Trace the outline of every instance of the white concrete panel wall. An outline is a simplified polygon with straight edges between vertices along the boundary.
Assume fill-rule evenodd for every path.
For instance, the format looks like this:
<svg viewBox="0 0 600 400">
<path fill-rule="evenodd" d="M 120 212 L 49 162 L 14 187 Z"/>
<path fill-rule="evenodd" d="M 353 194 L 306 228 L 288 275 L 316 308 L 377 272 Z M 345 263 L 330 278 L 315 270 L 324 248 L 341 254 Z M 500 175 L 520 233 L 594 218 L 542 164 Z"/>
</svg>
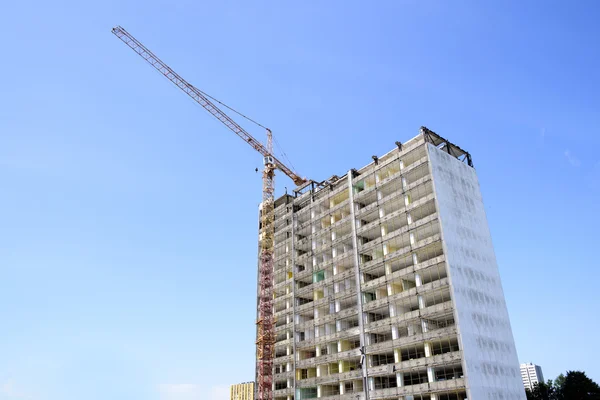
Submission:
<svg viewBox="0 0 600 400">
<path fill-rule="evenodd" d="M 460 345 L 464 355 L 463 368 L 467 384 L 467 395 L 469 400 L 522 400 L 526 398 L 520 372 L 519 364 L 500 278 L 478 180 L 474 169 L 432 145 L 428 144 L 428 152 L 441 225 L 452 296 L 455 307 L 455 316 L 458 328 Z"/>
</svg>

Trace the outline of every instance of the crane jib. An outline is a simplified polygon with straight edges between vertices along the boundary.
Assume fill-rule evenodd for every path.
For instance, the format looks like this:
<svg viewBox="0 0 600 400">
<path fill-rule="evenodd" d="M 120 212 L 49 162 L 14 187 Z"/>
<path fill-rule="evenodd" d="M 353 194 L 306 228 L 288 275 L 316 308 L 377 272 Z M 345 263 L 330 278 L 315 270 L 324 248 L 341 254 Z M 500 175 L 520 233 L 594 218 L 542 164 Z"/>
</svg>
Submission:
<svg viewBox="0 0 600 400">
<path fill-rule="evenodd" d="M 262 143 L 257 140 L 207 98 L 203 95 L 201 91 L 189 83 L 156 56 L 140 42 L 119 25 L 111 30 L 115 35 L 185 93 L 198 103 L 226 126 L 265 157 L 272 157 L 276 167 L 293 180 L 295 184 L 299 185 L 307 181 L 302 178 L 269 152 Z"/>
</svg>

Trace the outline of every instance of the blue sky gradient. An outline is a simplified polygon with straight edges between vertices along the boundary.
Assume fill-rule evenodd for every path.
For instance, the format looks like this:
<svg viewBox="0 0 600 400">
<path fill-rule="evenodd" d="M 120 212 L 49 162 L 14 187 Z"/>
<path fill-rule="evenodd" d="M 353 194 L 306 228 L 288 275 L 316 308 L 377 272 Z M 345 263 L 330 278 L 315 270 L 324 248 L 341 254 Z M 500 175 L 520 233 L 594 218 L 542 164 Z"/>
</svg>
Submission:
<svg viewBox="0 0 600 400">
<path fill-rule="evenodd" d="M 132 400 L 226 400 L 230 384 L 254 379 L 257 206 L 261 199 L 260 156 L 171 85 L 109 32 L 114 25 L 122 25 L 191 83 L 270 127 L 300 174 L 319 180 L 367 164 L 372 154 L 382 155 L 426 126 L 471 152 L 479 175 L 520 360 L 540 364 L 549 379 L 568 369 L 581 369 L 600 382 L 598 331 L 598 209 L 600 190 L 600 96 L 600 53 L 598 48 L 600 4 L 591 0 L 575 2 L 412 1 L 206 2 L 191 1 L 7 2 L 0 13 L 1 74 L 0 119 L 0 333 L 0 400 Z M 281 173 L 277 179 L 277 194 L 293 186 Z M 262 130 L 246 125 L 257 137 L 264 139 Z"/>
</svg>

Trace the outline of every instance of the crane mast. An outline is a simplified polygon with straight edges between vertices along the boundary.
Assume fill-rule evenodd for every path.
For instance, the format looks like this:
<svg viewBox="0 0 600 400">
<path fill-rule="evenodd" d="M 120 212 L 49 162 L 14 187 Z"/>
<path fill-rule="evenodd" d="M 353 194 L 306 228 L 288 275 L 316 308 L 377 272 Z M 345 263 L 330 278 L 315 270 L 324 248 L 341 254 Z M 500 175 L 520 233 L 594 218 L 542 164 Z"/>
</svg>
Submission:
<svg viewBox="0 0 600 400">
<path fill-rule="evenodd" d="M 299 186 L 307 182 L 273 155 L 272 138 L 272 132 L 267 128 L 267 146 L 263 145 L 208 99 L 207 95 L 186 81 L 123 28 L 118 26 L 112 29 L 112 33 L 116 36 L 180 89 L 256 150 L 263 155 L 264 165 L 262 178 L 263 188 L 262 192 L 261 221 L 259 248 L 258 308 L 256 352 L 257 360 L 256 366 L 257 382 L 256 396 L 257 400 L 270 400 L 274 397 L 272 391 L 273 383 L 273 362 L 275 338 L 274 329 L 273 301 L 274 215 L 274 187 L 275 169 L 280 170 L 289 177 Z"/>
<path fill-rule="evenodd" d="M 273 305 L 274 243 L 274 176 L 275 166 L 271 159 L 265 157 L 262 180 L 263 184 L 260 239 L 259 274 L 257 336 L 257 358 L 256 375 L 257 400 L 272 400 L 274 346 L 275 342 Z M 267 129 L 267 149 L 272 152 L 272 136 L 271 131 Z"/>
</svg>

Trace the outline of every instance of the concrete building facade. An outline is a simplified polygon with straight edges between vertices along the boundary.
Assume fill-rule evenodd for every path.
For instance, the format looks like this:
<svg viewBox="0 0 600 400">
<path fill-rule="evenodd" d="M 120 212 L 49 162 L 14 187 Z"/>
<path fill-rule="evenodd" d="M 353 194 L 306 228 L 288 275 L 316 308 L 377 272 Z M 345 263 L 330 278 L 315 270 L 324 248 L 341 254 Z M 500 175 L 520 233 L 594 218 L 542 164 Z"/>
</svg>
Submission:
<svg viewBox="0 0 600 400">
<path fill-rule="evenodd" d="M 532 363 L 521 363 L 520 366 L 521 377 L 525 388 L 531 390 L 536 383 L 544 382 L 544 379 L 541 367 Z"/>
<path fill-rule="evenodd" d="M 420 134 L 364 167 L 320 183 L 312 182 L 275 201 L 275 254 L 274 309 L 276 320 L 276 341 L 274 359 L 274 400 L 330 399 L 375 400 L 525 400 L 513 337 L 478 182 L 469 153 L 423 127 Z"/>
<path fill-rule="evenodd" d="M 255 386 L 254 382 L 244 382 L 246 383 L 235 384 L 230 387 L 230 400 L 254 400 L 255 396 L 254 395 Z"/>
</svg>

